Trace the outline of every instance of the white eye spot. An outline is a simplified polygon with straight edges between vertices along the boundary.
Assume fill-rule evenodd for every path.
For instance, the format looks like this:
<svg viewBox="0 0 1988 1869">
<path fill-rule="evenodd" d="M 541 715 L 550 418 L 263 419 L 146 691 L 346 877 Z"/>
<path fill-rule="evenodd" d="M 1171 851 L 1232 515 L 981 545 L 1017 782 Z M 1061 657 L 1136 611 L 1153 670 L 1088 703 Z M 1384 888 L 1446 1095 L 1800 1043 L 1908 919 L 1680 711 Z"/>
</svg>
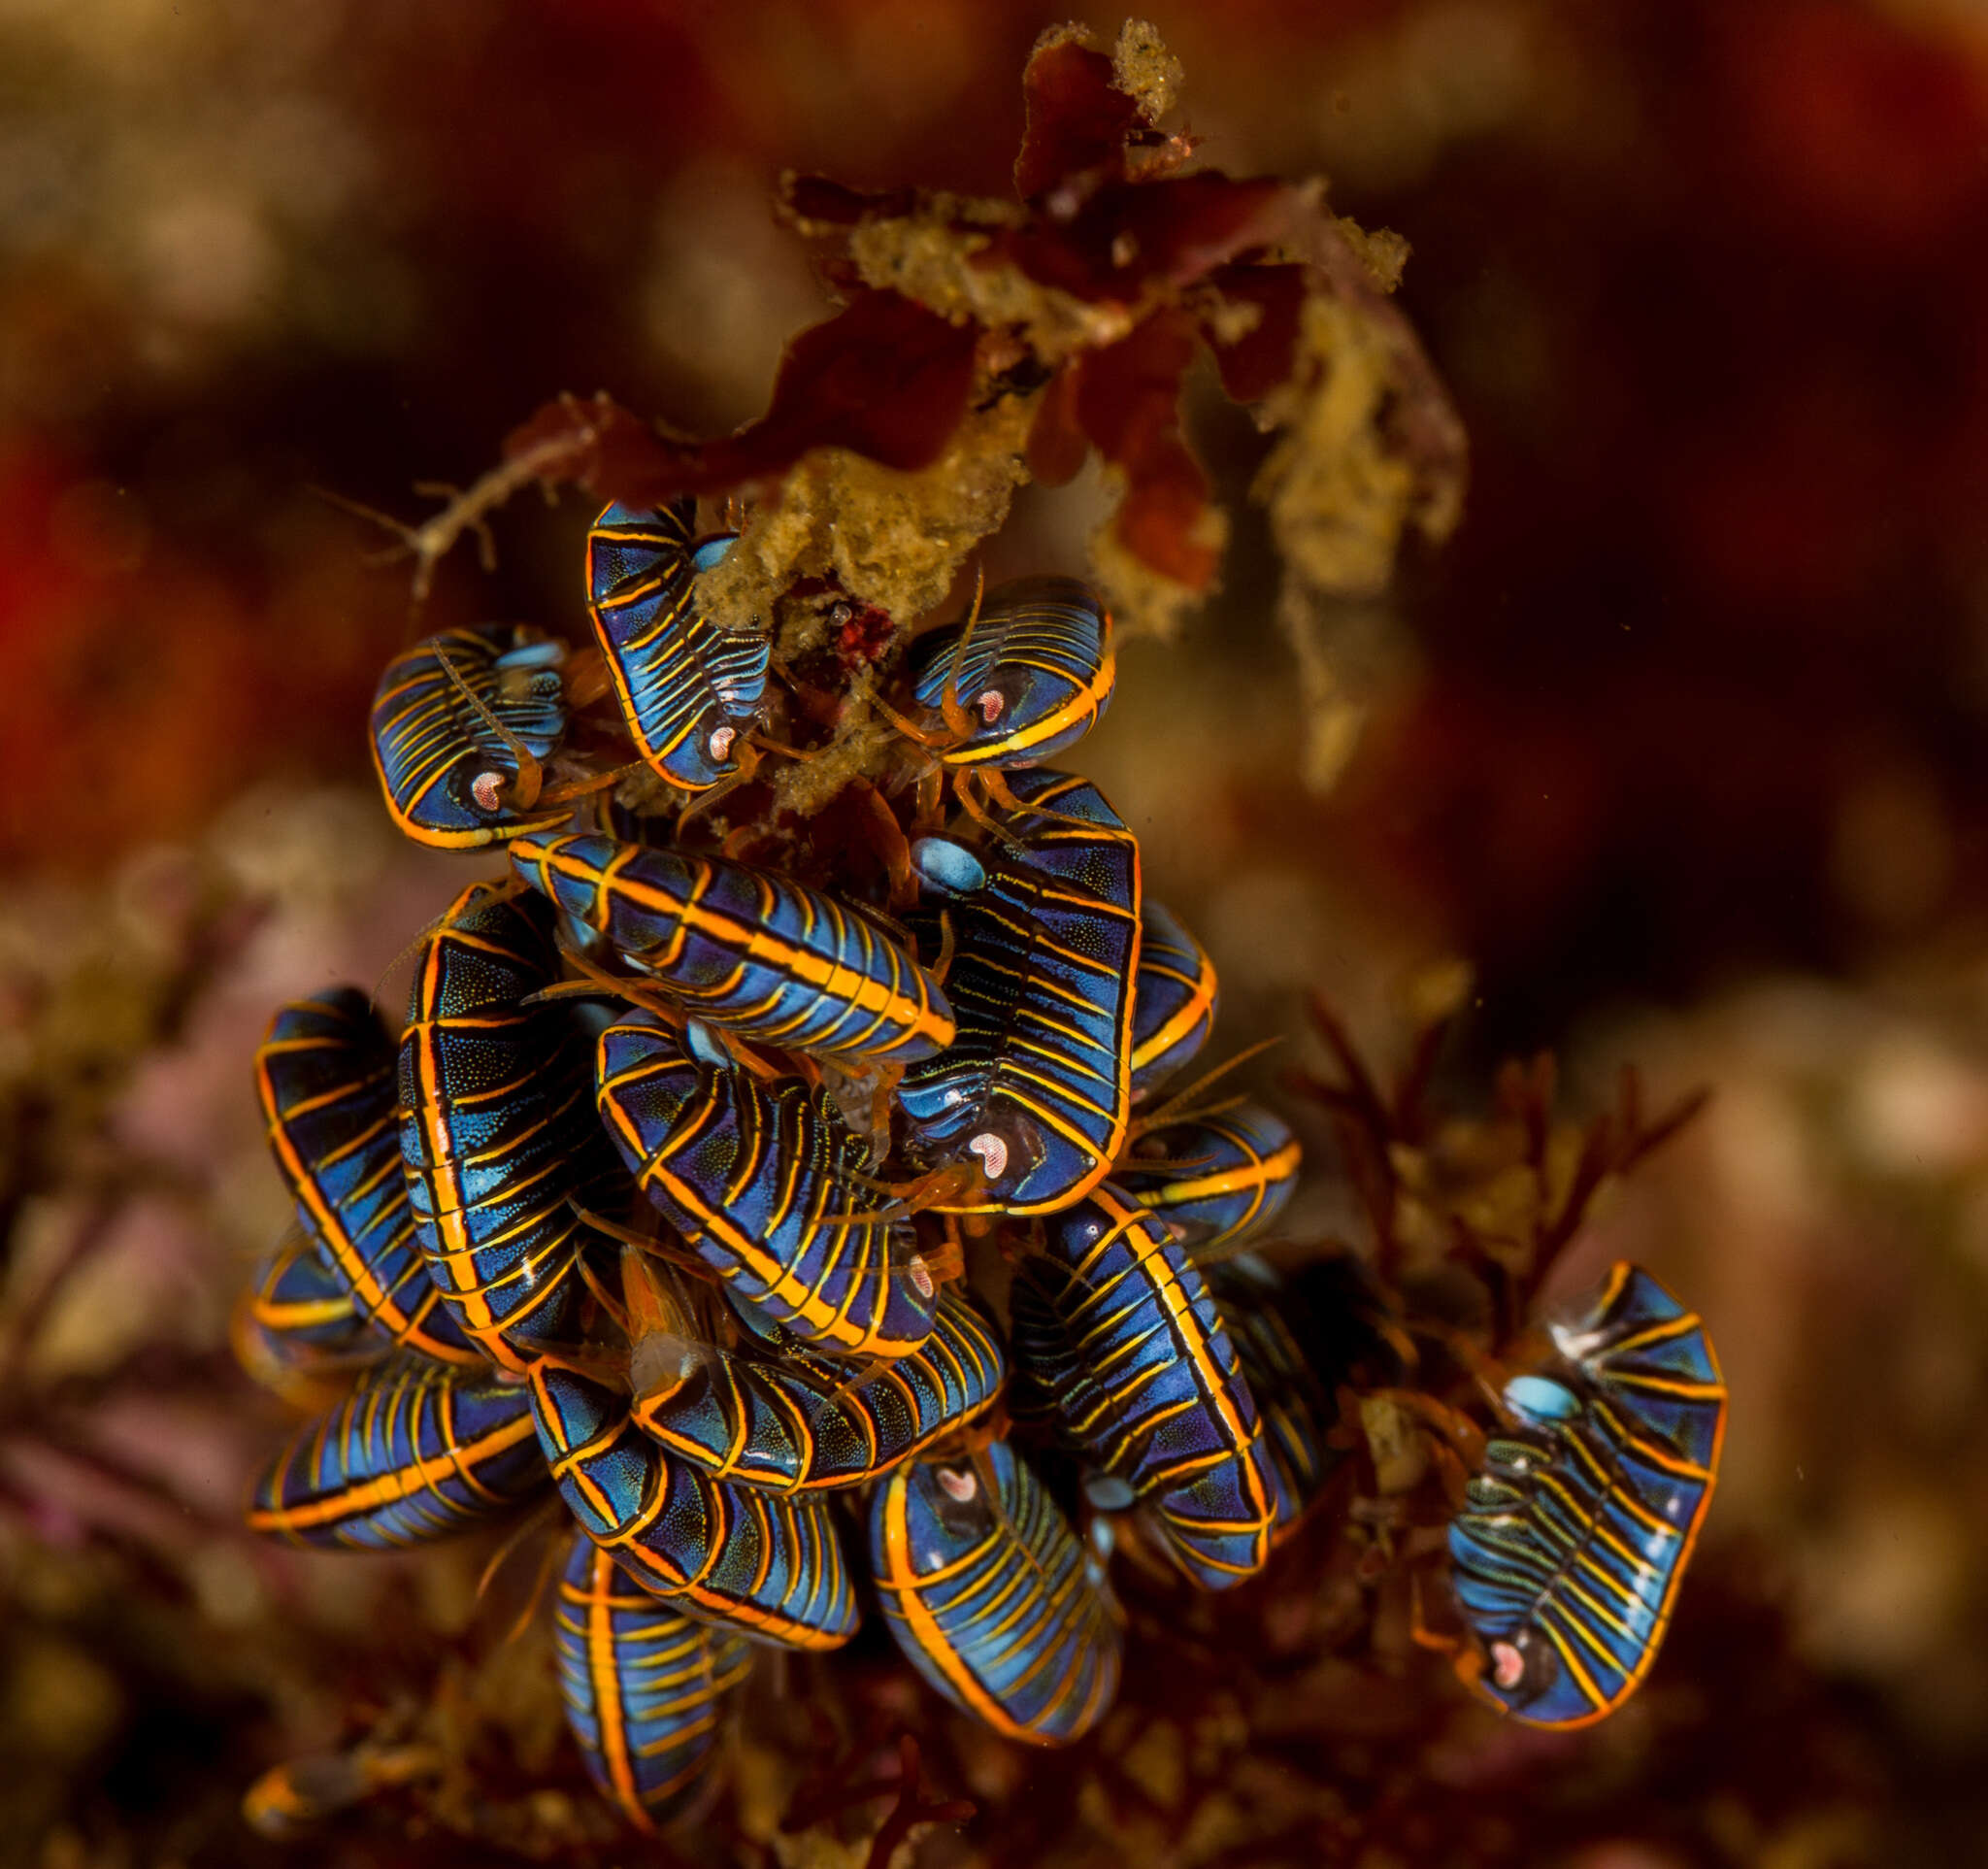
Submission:
<svg viewBox="0 0 1988 1869">
<path fill-rule="evenodd" d="M 936 1477 L 941 1487 L 950 1498 L 959 1503 L 970 1503 L 977 1493 L 977 1482 L 974 1472 L 967 1470 L 943 1467 L 936 1470 Z"/>
<path fill-rule="evenodd" d="M 976 701 L 983 722 L 990 725 L 1000 718 L 1006 705 L 1006 697 L 1000 690 L 991 688 L 982 692 Z"/>
<path fill-rule="evenodd" d="M 720 763 L 728 759 L 737 738 L 737 729 L 726 724 L 715 729 L 710 737 L 708 744 L 708 754 L 714 763 Z"/>
<path fill-rule="evenodd" d="M 494 813 L 502 809 L 508 775 L 500 771 L 486 770 L 476 775 L 471 782 L 470 792 L 479 808 L 486 812 Z"/>
<path fill-rule="evenodd" d="M 1493 1682 L 1501 1688 L 1509 1690 L 1517 1686 L 1523 1678 L 1525 1669 L 1524 1656 L 1518 1649 L 1509 1643 L 1496 1642 L 1490 1646 Z"/>
<path fill-rule="evenodd" d="M 978 1158 L 989 1181 L 998 1181 L 1005 1173 L 1009 1159 L 1008 1145 L 994 1132 L 983 1132 L 970 1140 L 966 1146 L 967 1151 Z"/>
<path fill-rule="evenodd" d="M 908 1262 L 908 1270 L 912 1283 L 921 1298 L 929 1300 L 933 1297 L 936 1287 L 930 1269 L 921 1254 L 913 1254 Z"/>
</svg>

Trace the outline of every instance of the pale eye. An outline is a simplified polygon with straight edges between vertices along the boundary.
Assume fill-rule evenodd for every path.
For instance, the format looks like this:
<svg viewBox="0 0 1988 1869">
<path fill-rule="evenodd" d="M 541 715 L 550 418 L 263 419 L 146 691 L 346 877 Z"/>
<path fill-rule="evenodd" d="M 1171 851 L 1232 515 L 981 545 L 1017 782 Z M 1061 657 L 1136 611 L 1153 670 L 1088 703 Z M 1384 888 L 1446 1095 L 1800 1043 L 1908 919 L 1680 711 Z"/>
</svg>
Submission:
<svg viewBox="0 0 1988 1869">
<path fill-rule="evenodd" d="M 977 698 L 977 705 L 984 723 L 991 725 L 999 719 L 1006 707 L 1006 697 L 999 689 L 984 690 Z"/>
<path fill-rule="evenodd" d="M 994 1132 L 985 1132 L 971 1139 L 966 1146 L 967 1151 L 979 1159 L 988 1180 L 999 1180 L 1005 1172 L 1009 1162 L 1009 1150 L 1007 1144 Z"/>
<path fill-rule="evenodd" d="M 737 729 L 725 724 L 712 732 L 708 743 L 708 753 L 713 763 L 722 763 L 728 759 L 737 737 Z"/>
<path fill-rule="evenodd" d="M 496 813 L 503 808 L 505 790 L 509 776 L 501 771 L 485 770 L 473 777 L 470 786 L 471 796 L 480 809 L 488 813 Z"/>
<path fill-rule="evenodd" d="M 921 1254 L 913 1254 L 909 1261 L 907 1269 L 913 1285 L 921 1298 L 929 1300 L 933 1297 L 936 1287 L 930 1269 Z"/>
<path fill-rule="evenodd" d="M 940 1467 L 935 1474 L 943 1490 L 956 1502 L 964 1504 L 972 1501 L 977 1493 L 977 1481 L 976 1475 L 970 1470 Z"/>
</svg>

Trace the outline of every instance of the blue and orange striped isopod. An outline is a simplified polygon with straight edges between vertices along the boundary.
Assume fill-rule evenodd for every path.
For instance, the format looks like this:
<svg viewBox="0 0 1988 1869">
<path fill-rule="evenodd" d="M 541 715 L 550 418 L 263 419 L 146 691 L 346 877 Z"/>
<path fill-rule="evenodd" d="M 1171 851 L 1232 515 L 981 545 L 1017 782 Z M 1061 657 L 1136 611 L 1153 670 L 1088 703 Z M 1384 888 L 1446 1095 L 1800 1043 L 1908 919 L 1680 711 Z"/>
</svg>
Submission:
<svg viewBox="0 0 1988 1869">
<path fill-rule="evenodd" d="M 257 1480 L 247 1519 L 250 1529 L 299 1545 L 380 1551 L 417 1544 L 468 1529 L 508 1512 L 545 1488 L 546 1469 L 525 1389 L 486 1369 L 469 1371 L 404 1352 L 366 1371 L 346 1400 L 300 1429 Z"/>
<path fill-rule="evenodd" d="M 918 1350 L 932 1335 L 939 1286 L 921 1259 L 906 1248 L 910 1228 L 896 1217 L 889 1190 L 875 1185 L 870 1149 L 845 1128 L 827 1092 L 795 1080 L 767 1084 L 745 1071 L 699 1058 L 680 1034 L 650 1013 L 625 1015 L 603 1033 L 598 1046 L 597 1091 L 601 1120 L 644 1194 L 723 1282 L 734 1300 L 764 1315 L 804 1342 L 846 1355 L 891 1358 Z"/>
<path fill-rule="evenodd" d="M 629 1582 L 613 1559 L 580 1531 L 575 1532 L 560 1583 L 554 1619 L 555 1663 L 568 1719 L 593 1783 L 634 1826 L 647 1833 L 701 1777 L 718 1734 L 725 1697 L 751 1669 L 752 1648 L 734 1631 L 680 1615 Z"/>
<path fill-rule="evenodd" d="M 1009 1738 L 1044 1745 L 1068 1744 L 1092 1729 L 1110 1708 L 1119 1680 L 1122 1630 L 1101 1565 L 1081 1546 L 1040 1482 L 1004 1441 L 995 1441 L 975 1460 L 914 1460 L 897 1468 L 872 1497 L 869 1525 L 871 1573 L 890 1630 L 902 1652 L 940 1694 Z"/>
<path fill-rule="evenodd" d="M 764 634 L 718 627 L 696 602 L 695 576 L 722 560 L 734 541 L 730 533 L 694 541 L 695 500 L 685 499 L 657 510 L 610 505 L 595 520 L 587 539 L 586 567 L 589 608 L 624 718 L 643 759 L 664 779 L 686 791 L 708 790 L 740 772 L 737 746 L 761 720 L 771 645 Z"/>
<path fill-rule="evenodd" d="M 260 1260 L 236 1314 L 238 1354 L 253 1374 L 268 1360 L 284 1367 L 304 1369 L 352 1363 L 384 1354 L 391 1346 L 354 1306 L 349 1287 L 309 1240 L 293 1232 L 282 1245 Z M 238 1333 L 252 1333 L 252 1344 L 245 1348 Z"/>
<path fill-rule="evenodd" d="M 579 1218 L 575 1205 L 611 1205 L 614 1186 L 625 1185 L 591 1110 L 591 1045 L 569 1006 L 526 1002 L 561 978 L 550 905 L 538 898 L 477 883 L 459 896 L 431 933 L 419 956 L 399 1060 L 400 1144 L 419 1248 L 430 1275 L 461 1330 L 494 1360 L 516 1372 L 570 1339 L 581 1286 L 577 1261 L 600 1237 Z"/>
<path fill-rule="evenodd" d="M 1320 1369 L 1317 1354 L 1331 1334 L 1319 1329 L 1301 1294 L 1257 1254 L 1245 1252 L 1209 1267 L 1205 1278 L 1254 1400 L 1263 1428 L 1262 1445 L 1276 1492 L 1273 1545 L 1288 1535 L 1316 1501 L 1342 1455 L 1328 1444 L 1326 1434 L 1338 1418 L 1333 1385 L 1347 1373 L 1343 1368 Z"/>
<path fill-rule="evenodd" d="M 631 963 L 698 1018 L 750 1040 L 802 1052 L 896 1065 L 930 1056 L 953 1040 L 954 1020 L 944 992 L 923 968 L 867 915 L 825 893 L 771 872 L 718 858 L 623 844 L 600 835 L 538 835 L 520 837 L 510 847 L 515 873 L 580 925 L 598 931 Z"/>
<path fill-rule="evenodd" d="M 1480 1692 L 1526 1723 L 1556 1727 L 1581 1726 L 1611 1713 L 1640 1683 L 1656 1654 L 1714 1485 L 1725 1422 L 1726 1388 L 1704 1325 L 1646 1272 L 1619 1262 L 1588 1313 L 1550 1331 L 1565 1367 L 1561 1376 L 1520 1375 L 1507 1384 L 1503 1400 L 1517 1425 L 1490 1440 L 1484 1472 L 1471 1482 L 1449 1534 L 1457 1600 L 1484 1654 L 1462 1657 L 1462 1672 Z"/>
<path fill-rule="evenodd" d="M 589 1537 L 642 1588 L 687 1614 L 721 1622 L 767 1641 L 804 1649 L 834 1649 L 853 1634 L 859 1619 L 850 1577 L 827 1506 L 813 1494 L 788 1498 L 711 1480 L 695 1467 L 671 1458 L 631 1420 L 627 1399 L 573 1370 L 541 1363 L 531 1374 L 529 1391 L 543 1455 L 570 1510 Z"/>
<path fill-rule="evenodd" d="M 1218 1005 L 1218 982 L 1212 960 L 1176 916 L 1163 905 L 1147 897 L 1142 908 L 1143 934 L 1134 998 L 1132 1050 L 1130 1057 L 1130 1092 L 1135 1103 L 1197 1055 L 1211 1034 Z"/>
<path fill-rule="evenodd" d="M 541 809 L 542 762 L 549 758 L 565 733 L 564 643 L 520 626 L 482 624 L 449 629 L 395 656 L 381 675 L 371 715 L 371 751 L 390 816 L 405 834 L 426 845 L 452 849 L 478 848 L 564 818 L 567 807 Z"/>
<path fill-rule="evenodd" d="M 1054 757 L 1085 735 L 1107 710 L 1116 678 L 1110 613 L 1095 588 L 1066 577 L 1031 577 L 1000 585 L 964 619 L 924 633 L 912 644 L 908 660 L 915 702 L 925 717 L 914 734 L 946 766 L 965 769 L 1023 767 Z"/>
<path fill-rule="evenodd" d="M 1084 1200 L 1044 1222 L 1044 1247 L 1019 1261 L 1011 1297 L 1017 1418 L 1029 1408 L 1034 1388 L 1063 1435 L 1093 1469 L 1086 1491 L 1101 1510 L 1143 1506 L 1163 1547 L 1184 1576 L 1203 1588 L 1224 1588 L 1259 1571 L 1268 1554 L 1276 1502 L 1257 1411 L 1232 1341 L 1199 1272 L 1161 1222 L 1109 1182 Z"/>
<path fill-rule="evenodd" d="M 908 1070 L 897 1090 L 920 1149 L 939 1167 L 977 1161 L 984 1175 L 984 1191 L 935 1203 L 941 1210 L 1022 1217 L 1050 1212 L 1080 1197 L 1102 1181 L 1126 1143 L 1134 983 L 1141 953 L 1141 872 L 1137 842 L 1093 784 L 1069 775 L 1038 768 L 1013 774 L 1010 784 L 1021 808 L 996 819 L 1001 841 L 981 854 L 948 839 L 920 839 L 912 848 L 913 867 L 942 907 L 920 912 L 918 925 L 929 933 L 944 914 L 957 945 L 946 982 L 960 1028 L 953 1046 Z"/>
<path fill-rule="evenodd" d="M 347 985 L 281 1009 L 256 1053 L 255 1080 L 271 1150 L 295 1204 L 300 1222 L 358 1313 L 392 1342 L 444 1361 L 475 1365 L 482 1360 L 441 1301 L 420 1252 L 402 1159 L 397 1118 L 395 1050 L 364 991 Z"/>
<path fill-rule="evenodd" d="M 687 1343 L 678 1318 L 662 1341 L 683 1351 L 664 1368 L 631 1366 L 634 1419 L 672 1456 L 699 1466 L 712 1477 L 783 1493 L 852 1486 L 875 1479 L 940 1439 L 981 1418 L 998 1400 L 1005 1383 L 1006 1361 L 998 1336 L 971 1299 L 950 1288 L 941 1294 L 930 1338 L 917 1350 L 861 1377 L 828 1364 L 795 1344 L 783 1354 L 720 1352 Z M 638 1337 L 636 1357 L 647 1348 Z"/>
<path fill-rule="evenodd" d="M 1267 1228 L 1282 1211 L 1294 1191 L 1302 1162 L 1302 1145 L 1281 1118 L 1258 1105 L 1243 1102 L 1223 1111 L 1161 1122 L 1142 1136 L 1115 1173 L 1117 1182 L 1173 1229 L 1176 1240 L 1200 1252 L 1211 1252 Z"/>
</svg>

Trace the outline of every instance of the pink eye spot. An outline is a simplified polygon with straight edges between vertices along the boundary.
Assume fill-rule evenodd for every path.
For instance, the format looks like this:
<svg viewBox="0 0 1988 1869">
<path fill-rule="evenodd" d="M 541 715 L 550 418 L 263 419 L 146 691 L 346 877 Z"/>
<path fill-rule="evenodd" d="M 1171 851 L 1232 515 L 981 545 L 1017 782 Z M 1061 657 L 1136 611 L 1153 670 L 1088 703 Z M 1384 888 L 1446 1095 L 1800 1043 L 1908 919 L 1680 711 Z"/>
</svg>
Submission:
<svg viewBox="0 0 1988 1869">
<path fill-rule="evenodd" d="M 1490 1646 L 1493 1683 L 1499 1687 L 1508 1690 L 1515 1688 L 1523 1679 L 1525 1668 L 1524 1656 L 1518 1649 L 1509 1643 L 1498 1642 Z"/>
<path fill-rule="evenodd" d="M 473 777 L 470 787 L 472 797 L 479 808 L 485 812 L 494 813 L 502 809 L 508 776 L 500 771 L 486 770 Z"/>
<path fill-rule="evenodd" d="M 928 1300 L 933 1297 L 936 1287 L 930 1269 L 921 1254 L 913 1254 L 908 1262 L 908 1271 L 913 1285 L 921 1297 Z"/>
<path fill-rule="evenodd" d="M 977 697 L 977 704 L 984 723 L 991 725 L 1001 717 L 1006 705 L 1006 697 L 1000 690 L 990 688 L 984 691 Z"/>
<path fill-rule="evenodd" d="M 737 730 L 729 725 L 721 726 L 713 731 L 708 743 L 708 754 L 714 763 L 723 762 L 729 757 L 737 737 Z"/>
<path fill-rule="evenodd" d="M 937 1470 L 936 1476 L 942 1488 L 951 1499 L 962 1504 L 970 1502 L 975 1498 L 977 1490 L 977 1483 L 973 1471 L 942 1467 Z"/>
<path fill-rule="evenodd" d="M 1009 1158 L 1009 1146 L 994 1132 L 983 1132 L 970 1140 L 966 1146 L 967 1152 L 978 1158 L 989 1181 L 998 1181 L 1006 1171 Z"/>
</svg>

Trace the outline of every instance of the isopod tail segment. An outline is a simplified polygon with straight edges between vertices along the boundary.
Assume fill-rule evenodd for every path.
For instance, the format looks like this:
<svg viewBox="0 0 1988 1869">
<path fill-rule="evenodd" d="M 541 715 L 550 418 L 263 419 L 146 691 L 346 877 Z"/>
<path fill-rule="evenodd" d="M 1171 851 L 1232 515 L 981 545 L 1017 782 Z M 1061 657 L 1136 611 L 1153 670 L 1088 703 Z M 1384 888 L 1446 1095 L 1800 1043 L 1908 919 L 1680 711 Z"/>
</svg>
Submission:
<svg viewBox="0 0 1988 1869">
<path fill-rule="evenodd" d="M 303 1413 L 315 1413 L 331 1406 L 348 1390 L 353 1373 L 383 1356 L 391 1346 L 354 1308 L 348 1288 L 301 1233 L 295 1233 L 260 1261 L 248 1288 L 241 1294 L 230 1316 L 229 1341 L 239 1365 L 250 1378 Z"/>
<path fill-rule="evenodd" d="M 753 1649 L 738 1632 L 682 1615 L 631 1583 L 612 1556 L 578 1529 L 572 1537 L 560 1581 L 554 1625 L 556 1670 L 569 1723 L 589 1776 L 603 1796 L 638 1830 L 653 1834 L 660 1820 L 679 1814 L 709 1766 L 730 1693 L 750 1672 Z"/>
<path fill-rule="evenodd" d="M 1640 1685 L 1658 1652 L 1713 1489 L 1726 1421 L 1726 1388 L 1704 1324 L 1645 1271 L 1619 1262 L 1593 1302 L 1579 1317 L 1548 1327 L 1560 1360 L 1551 1375 L 1517 1375 L 1506 1385 L 1502 1401 L 1515 1425 L 1493 1437 L 1449 1535 L 1455 1596 L 1477 1649 L 1460 1660 L 1459 1671 L 1476 1692 L 1525 1723 L 1563 1728 L 1583 1726 L 1611 1713 Z"/>
<path fill-rule="evenodd" d="M 565 1501 L 586 1534 L 641 1588 L 685 1614 L 784 1646 L 819 1650 L 842 1646 L 859 1621 L 852 1585 L 831 1519 L 818 1497 L 784 1498 L 710 1479 L 695 1467 L 672 1458 L 633 1421 L 626 1398 L 572 1370 L 542 1364 L 533 1369 L 528 1388 L 543 1455 Z"/>
<path fill-rule="evenodd" d="M 1143 902 L 1141 953 L 1134 993 L 1133 1045 L 1130 1059 L 1130 1094 L 1136 1104 L 1199 1054 L 1212 1032 L 1218 1006 L 1218 979 L 1211 958 L 1170 909 L 1148 897 Z"/>
<path fill-rule="evenodd" d="M 743 777 L 741 755 L 763 716 L 771 642 L 763 633 L 719 627 L 705 613 L 697 598 L 697 578 L 730 553 L 735 534 L 695 539 L 695 500 L 683 499 L 664 508 L 640 510 L 613 503 L 600 514 L 589 532 L 586 552 L 588 606 L 624 719 L 642 758 L 670 784 L 689 793 L 707 792 Z"/>
<path fill-rule="evenodd" d="M 1000 1400 L 1008 1367 L 996 1332 L 965 1293 L 947 1291 L 938 1305 L 932 1336 L 920 1349 L 893 1361 L 853 1368 L 830 1364 L 789 1338 L 737 1352 L 717 1349 L 666 1295 L 651 1301 L 634 1292 L 630 1318 L 656 1316 L 661 1325 L 652 1337 L 637 1336 L 630 1361 L 634 1421 L 673 1458 L 698 1466 L 711 1477 L 784 1495 L 864 1485 L 944 1438 L 984 1418 Z M 638 1260 L 625 1268 L 633 1278 L 645 1276 Z"/>
<path fill-rule="evenodd" d="M 1117 1182 L 1170 1226 L 1205 1266 L 1210 1254 L 1239 1246 L 1270 1226 L 1279 1217 L 1295 1189 L 1302 1163 L 1302 1146 L 1287 1124 L 1267 1109 L 1245 1101 L 1219 1114 L 1159 1123 L 1143 1132 L 1116 1172 Z"/>
<path fill-rule="evenodd" d="M 1092 1729 L 1111 1707 L 1119 1678 L 1123 1635 L 1100 1563 L 1079 1542 L 1048 1493 L 1005 1441 L 994 1441 L 975 1462 L 920 1458 L 896 1467 L 873 1494 L 869 1521 L 870 1568 L 892 1635 L 900 1650 L 936 1692 L 1008 1738 L 1044 1746 L 1069 1745 Z"/>
<path fill-rule="evenodd" d="M 971 1201 L 940 1201 L 941 1209 L 1025 1217 L 1052 1212 L 1086 1194 L 1109 1174 L 1129 1133 L 1133 989 L 1141 952 L 1141 874 L 1137 841 L 1094 785 L 1070 775 L 1035 768 L 1011 776 L 1021 810 L 1002 821 L 1009 841 L 978 852 L 949 839 L 921 839 L 912 846 L 913 865 L 942 907 L 921 916 L 921 940 L 948 918 L 957 938 L 947 985 L 960 1029 L 952 1047 L 908 1068 L 897 1091 L 919 1151 L 934 1168 L 977 1160 L 987 1180 L 987 1192 Z"/>
<path fill-rule="evenodd" d="M 867 914 L 838 899 L 769 871 L 678 851 L 657 851 L 598 836 L 532 836 L 514 840 L 510 850 L 515 874 L 575 922 L 595 931 L 698 1018 L 748 1040 L 795 1051 L 899 1064 L 932 1056 L 953 1040 L 956 1024 L 944 991 Z"/>
<path fill-rule="evenodd" d="M 400 829 L 416 841 L 442 849 L 474 849 L 562 820 L 566 802 L 543 797 L 543 762 L 550 757 L 566 732 L 566 709 L 560 673 L 566 645 L 519 625 L 482 624 L 452 629 L 427 639 L 391 660 L 380 680 L 371 716 L 371 752 L 389 813 Z"/>
<path fill-rule="evenodd" d="M 546 1475 L 526 1392 L 492 1371 L 456 1368 L 404 1352 L 366 1371 L 346 1400 L 301 1429 L 267 1467 L 253 1488 L 247 1523 L 259 1533 L 302 1546 L 384 1551 L 433 1541 L 507 1515 L 544 1488 Z"/>
<path fill-rule="evenodd" d="M 444 1362 L 472 1366 L 484 1360 L 446 1307 L 423 1263 L 403 1166 L 398 1127 L 395 1048 L 363 989 L 344 985 L 280 1010 L 255 1055 L 255 1081 L 270 1148 L 307 1236 L 353 1311 L 392 1343 Z"/>
<path fill-rule="evenodd" d="M 1276 1495 L 1272 1546 L 1283 1544 L 1323 1498 L 1345 1454 L 1331 1438 L 1340 1414 L 1341 1389 L 1394 1378 L 1400 1373 L 1392 1349 L 1371 1323 L 1372 1308 L 1379 1302 L 1357 1259 L 1315 1260 L 1287 1275 L 1249 1251 L 1204 1269 L 1206 1279 L 1263 1422 L 1265 1450 Z"/>
<path fill-rule="evenodd" d="M 1040 1248 L 1020 1257 L 1011 1297 L 1013 1414 L 1047 1418 L 1103 1483 L 1089 1488 L 1095 1505 L 1138 1506 L 1177 1570 L 1198 1587 L 1221 1590 L 1257 1573 L 1268 1557 L 1277 1496 L 1256 1405 L 1228 1331 L 1202 1276 L 1165 1225 L 1110 1182 L 1082 1201 L 1042 1222 Z"/>
<path fill-rule="evenodd" d="M 599 1243 L 574 1206 L 613 1209 L 627 1185 L 591 1112 L 590 1039 L 566 1007 L 529 1003 L 560 976 L 551 905 L 528 892 L 478 883 L 458 896 L 429 938 L 417 966 L 399 1058 L 400 1148 L 421 1257 L 461 1331 L 501 1366 L 519 1373 L 575 1336 L 574 1318 L 582 1288 L 576 1262 Z"/>
<path fill-rule="evenodd" d="M 937 1283 L 928 1270 L 922 1282 L 899 1246 L 902 1223 L 887 1211 L 887 1197 L 864 1189 L 873 1163 L 868 1148 L 845 1128 L 825 1090 L 793 1081 L 767 1085 L 741 1070 L 698 1056 L 686 1038 L 646 1013 L 634 1013 L 606 1028 L 597 1048 L 596 1097 L 602 1123 L 643 1194 L 726 1285 L 730 1297 L 808 1343 L 843 1355 L 885 1359 L 910 1353 L 930 1338 L 937 1305 Z"/>
</svg>

